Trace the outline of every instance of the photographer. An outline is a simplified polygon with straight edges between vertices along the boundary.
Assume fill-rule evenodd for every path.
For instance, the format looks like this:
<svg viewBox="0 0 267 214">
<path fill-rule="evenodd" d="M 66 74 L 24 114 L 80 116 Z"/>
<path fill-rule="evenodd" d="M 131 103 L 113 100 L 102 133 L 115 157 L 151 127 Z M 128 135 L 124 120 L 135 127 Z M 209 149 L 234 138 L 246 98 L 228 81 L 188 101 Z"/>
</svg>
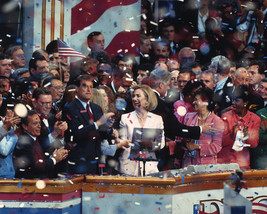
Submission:
<svg viewBox="0 0 267 214">
<path fill-rule="evenodd" d="M 264 28 L 263 13 L 263 7 L 261 0 L 251 0 L 246 3 L 243 8 L 243 13 L 239 20 L 238 21 L 237 29 L 241 34 L 242 32 L 244 37 L 245 51 L 254 53 L 252 52 L 259 51 L 255 53 L 257 57 L 258 53 L 262 47 L 263 35 Z"/>
</svg>

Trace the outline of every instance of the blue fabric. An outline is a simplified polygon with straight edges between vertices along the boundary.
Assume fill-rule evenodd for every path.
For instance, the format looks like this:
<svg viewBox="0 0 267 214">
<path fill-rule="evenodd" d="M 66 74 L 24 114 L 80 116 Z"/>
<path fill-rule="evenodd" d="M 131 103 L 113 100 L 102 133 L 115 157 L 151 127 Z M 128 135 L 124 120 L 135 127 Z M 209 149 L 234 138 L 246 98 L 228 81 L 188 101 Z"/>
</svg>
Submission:
<svg viewBox="0 0 267 214">
<path fill-rule="evenodd" d="M 15 172 L 13 162 L 13 151 L 17 142 L 18 138 L 13 129 L 11 129 L 7 134 L 0 142 L 0 153 L 1 157 L 0 160 L 0 178 L 8 178 L 13 179 L 15 175 Z"/>
</svg>

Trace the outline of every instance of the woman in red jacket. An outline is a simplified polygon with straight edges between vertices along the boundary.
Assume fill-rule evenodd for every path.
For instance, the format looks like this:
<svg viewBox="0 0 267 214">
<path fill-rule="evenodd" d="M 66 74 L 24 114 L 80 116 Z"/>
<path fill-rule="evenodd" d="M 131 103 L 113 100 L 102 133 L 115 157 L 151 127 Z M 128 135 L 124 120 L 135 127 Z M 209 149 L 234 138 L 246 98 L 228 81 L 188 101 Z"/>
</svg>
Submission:
<svg viewBox="0 0 267 214">
<path fill-rule="evenodd" d="M 249 148 L 253 148 L 257 147 L 259 139 L 259 129 L 261 120 L 259 116 L 247 110 L 247 107 L 249 94 L 247 86 L 241 85 L 234 89 L 233 96 L 232 109 L 221 116 L 224 122 L 225 129 L 223 137 L 222 145 L 222 149 L 218 155 L 218 163 L 238 163 L 241 169 L 250 169 L 250 159 Z"/>
</svg>

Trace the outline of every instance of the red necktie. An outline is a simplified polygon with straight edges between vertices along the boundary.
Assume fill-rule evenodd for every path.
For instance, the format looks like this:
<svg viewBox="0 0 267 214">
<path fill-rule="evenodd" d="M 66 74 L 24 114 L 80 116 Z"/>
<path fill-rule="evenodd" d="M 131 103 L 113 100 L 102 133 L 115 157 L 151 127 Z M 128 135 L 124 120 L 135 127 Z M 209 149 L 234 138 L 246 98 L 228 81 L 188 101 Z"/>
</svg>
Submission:
<svg viewBox="0 0 267 214">
<path fill-rule="evenodd" d="M 87 104 L 86 107 L 88 113 L 91 120 L 94 122 L 94 118 L 92 113 L 91 112 L 89 108 L 89 104 Z"/>
<path fill-rule="evenodd" d="M 36 140 L 33 146 L 33 151 L 34 155 L 35 163 L 38 167 L 42 167 L 44 164 L 44 158 L 42 149 L 37 138 L 36 139 Z"/>
</svg>

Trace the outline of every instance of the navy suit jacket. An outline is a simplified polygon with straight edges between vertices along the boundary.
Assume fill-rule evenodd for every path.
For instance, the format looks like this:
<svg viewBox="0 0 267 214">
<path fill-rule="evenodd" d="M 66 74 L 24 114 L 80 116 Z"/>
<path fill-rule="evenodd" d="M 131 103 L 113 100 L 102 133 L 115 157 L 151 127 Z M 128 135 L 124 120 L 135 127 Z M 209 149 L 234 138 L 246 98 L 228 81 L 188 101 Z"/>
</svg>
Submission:
<svg viewBox="0 0 267 214">
<path fill-rule="evenodd" d="M 157 93 L 155 93 L 157 97 L 158 103 L 156 109 L 152 112 L 159 115 L 163 117 L 165 136 L 170 139 L 174 140 L 176 135 L 177 136 L 194 139 L 198 139 L 200 136 L 200 129 L 198 126 L 192 127 L 182 124 L 178 121 L 173 112 L 168 106 L 165 101 L 160 98 Z"/>
<path fill-rule="evenodd" d="M 26 133 L 24 131 L 20 136 L 19 138 L 13 154 L 14 158 L 14 163 L 16 171 L 15 177 L 22 178 L 30 178 L 28 179 L 37 178 L 41 178 L 41 179 L 54 177 L 53 176 L 54 166 L 53 160 L 51 159 L 47 156 L 45 156 L 43 151 L 40 145 L 31 137 Z"/>
<path fill-rule="evenodd" d="M 63 109 L 63 114 L 62 116 L 64 121 L 67 121 L 68 125 L 68 129 L 65 133 L 65 141 L 68 143 L 73 145 L 73 147 L 69 153 L 68 160 L 72 163 L 68 165 L 69 173 L 74 174 L 97 174 L 98 172 L 97 165 L 101 155 L 100 151 L 100 131 L 96 129 L 94 123 L 90 121 L 90 118 L 88 113 L 79 100 L 75 99 L 68 105 Z M 90 103 L 90 107 L 92 111 L 93 115 L 95 121 L 99 120 L 103 114 L 102 109 L 97 105 L 91 102 Z"/>
</svg>

